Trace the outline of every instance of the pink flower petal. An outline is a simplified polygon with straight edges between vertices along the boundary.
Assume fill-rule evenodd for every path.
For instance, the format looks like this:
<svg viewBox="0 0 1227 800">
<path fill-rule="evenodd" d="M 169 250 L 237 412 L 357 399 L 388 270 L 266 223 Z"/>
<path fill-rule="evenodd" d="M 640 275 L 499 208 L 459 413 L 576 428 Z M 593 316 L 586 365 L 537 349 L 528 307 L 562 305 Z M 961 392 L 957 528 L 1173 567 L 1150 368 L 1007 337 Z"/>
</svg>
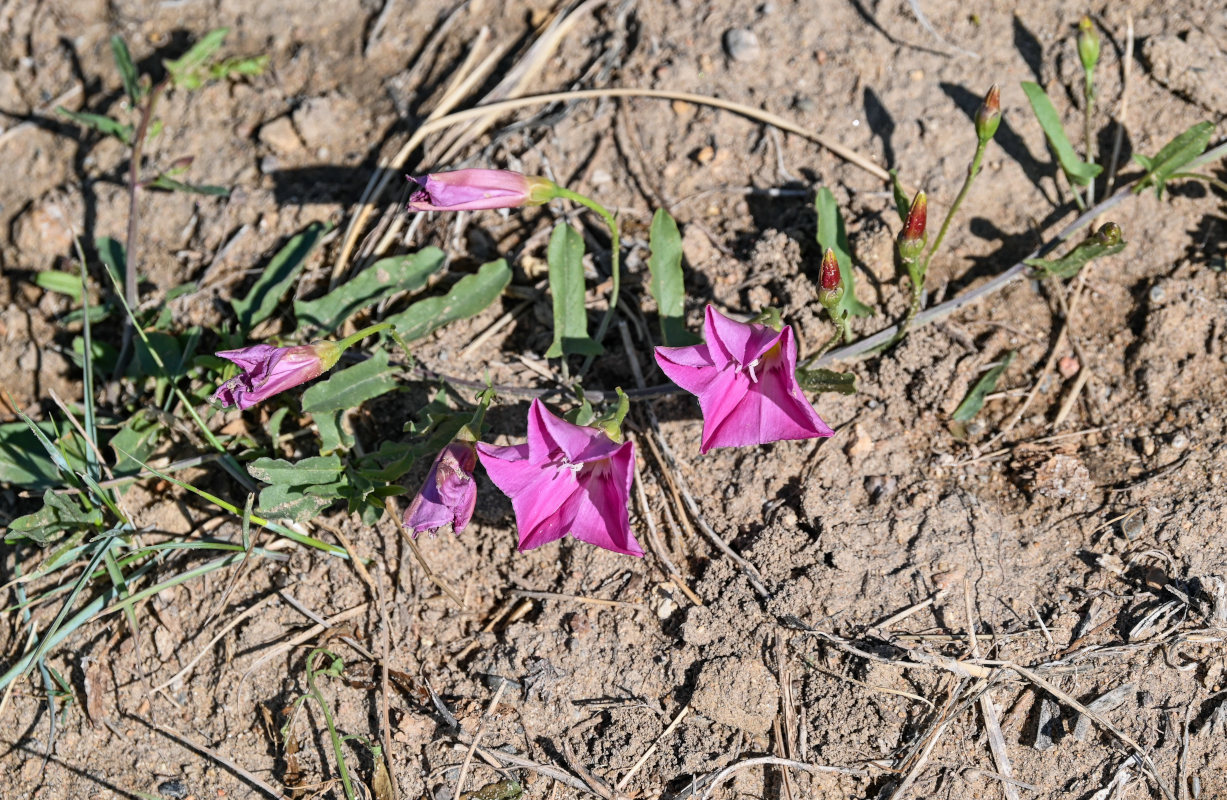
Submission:
<svg viewBox="0 0 1227 800">
<path fill-rule="evenodd" d="M 561 453 L 570 463 L 575 464 L 606 458 L 617 449 L 617 445 L 602 432 L 594 428 L 576 425 L 552 414 L 539 399 L 534 399 L 530 406 L 528 420 L 528 444 L 533 459 L 539 461 L 551 460 Z"/>
<path fill-rule="evenodd" d="M 627 503 L 633 477 L 634 452 L 632 443 L 626 441 L 611 458 L 580 479 L 582 501 L 578 506 L 570 533 L 576 538 L 618 553 L 642 557 L 644 552 L 630 531 Z"/>
<path fill-rule="evenodd" d="M 706 344 L 680 347 L 655 347 L 654 354 L 658 365 L 667 377 L 684 390 L 697 395 L 705 393 L 720 368 L 713 363 L 710 351 Z"/>
<path fill-rule="evenodd" d="M 764 325 L 744 323 L 731 319 L 716 311 L 713 306 L 708 305 L 705 312 L 705 337 L 716 362 L 731 360 L 745 366 L 758 359 L 777 342 L 781 334 Z"/>
</svg>

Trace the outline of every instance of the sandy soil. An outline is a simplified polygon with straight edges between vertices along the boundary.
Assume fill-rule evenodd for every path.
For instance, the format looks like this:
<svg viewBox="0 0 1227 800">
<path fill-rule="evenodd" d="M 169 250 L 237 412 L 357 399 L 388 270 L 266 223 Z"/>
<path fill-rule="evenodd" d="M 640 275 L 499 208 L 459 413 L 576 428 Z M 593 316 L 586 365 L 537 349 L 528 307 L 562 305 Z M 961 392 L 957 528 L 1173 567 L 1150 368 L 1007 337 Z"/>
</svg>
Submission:
<svg viewBox="0 0 1227 800">
<path fill-rule="evenodd" d="M 475 524 L 462 536 L 421 539 L 421 554 L 462 603 L 432 584 L 388 520 L 373 528 L 336 510 L 323 518 L 370 561 L 371 586 L 345 561 L 291 548 L 286 563 L 258 562 L 231 588 L 231 573 L 184 584 L 142 604 L 138 639 L 119 614 L 102 618 L 64 643 L 50 660 L 76 690 L 48 752 L 49 724 L 41 683 L 18 683 L 0 720 L 4 798 L 266 797 L 252 777 L 288 797 L 343 797 L 323 718 L 309 705 L 286 743 L 278 732 L 305 684 L 309 647 L 323 642 L 346 659 L 344 679 L 320 679 L 342 732 L 389 743 L 388 764 L 403 798 L 452 798 L 471 739 L 540 766 L 500 773 L 475 756 L 464 780 L 470 792 L 514 776 L 529 797 L 699 797 L 721 768 L 767 755 L 854 771 L 854 775 L 745 764 L 714 789 L 713 797 L 1175 798 L 1227 796 L 1224 629 L 1227 625 L 1226 313 L 1224 196 L 1189 184 L 1128 198 L 1111 213 L 1131 244 L 1123 255 L 1090 267 L 1068 320 L 1050 287 L 1026 280 L 912 336 L 886 356 L 853 364 L 860 393 L 816 400 L 836 438 L 698 455 L 698 406 L 682 395 L 653 403 L 675 470 L 652 453 L 643 409 L 632 416 L 650 517 L 680 579 L 655 555 L 627 559 L 571 540 L 518 554 L 509 503 L 483 478 Z M 123 237 L 127 219 L 124 148 L 59 120 L 54 104 L 106 114 L 123 101 L 107 41 L 118 32 L 150 68 L 214 26 L 230 25 L 227 53 L 271 55 L 266 75 L 167 97 L 156 159 L 193 155 L 192 179 L 235 188 L 229 199 L 146 192 L 141 202 L 142 302 L 154 308 L 186 280 L 201 288 L 168 304 L 178 324 L 221 325 L 230 295 L 247 285 L 285 238 L 315 219 L 347 223 L 371 174 L 439 100 L 472 47 L 508 49 L 466 102 L 475 102 L 522 56 L 554 8 L 547 0 L 473 1 L 441 29 L 451 6 L 412 0 L 106 3 L 101 0 L 12 0 L 0 4 L 0 232 L 0 384 L 33 416 L 52 413 L 51 395 L 81 397 L 80 372 L 63 353 L 74 334 L 57 320 L 70 306 L 32 281 L 71 255 L 71 235 Z M 948 0 L 919 3 L 944 44 L 919 25 L 905 2 L 596 2 L 564 36 L 528 93 L 598 86 L 656 87 L 718 96 L 770 111 L 855 150 L 929 192 L 931 219 L 940 219 L 961 183 L 974 141 L 969 117 L 989 83 L 1000 82 L 1005 119 L 972 195 L 930 277 L 932 293 L 949 298 L 1002 271 L 1075 216 L 1018 81 L 1042 82 L 1073 132 L 1080 125 L 1080 71 L 1072 44 L 1079 10 L 1051 0 L 974 9 Z M 862 275 L 858 293 L 879 312 L 854 326 L 870 334 L 905 312 L 905 289 L 889 257 L 897 220 L 882 181 L 807 140 L 701 105 L 641 99 L 576 103 L 518 112 L 441 164 L 447 143 L 433 137 L 412 162 L 425 170 L 477 164 L 548 172 L 623 214 L 631 291 L 646 282 L 646 232 L 654 207 L 667 206 L 684 230 L 691 325 L 708 302 L 738 312 L 776 304 L 811 347 L 831 335 L 816 302 L 817 251 L 811 202 L 803 190 L 826 184 L 839 198 Z M 1227 115 L 1227 17 L 1213 0 L 1091 4 L 1103 35 L 1100 100 L 1117 108 L 1127 14 L 1137 38 L 1123 153 L 1152 153 L 1190 124 Z M 467 355 L 464 346 L 520 300 L 512 297 L 426 341 L 416 355 L 430 370 L 528 388 L 543 381 L 518 356 L 546 363 L 548 297 Z M 546 234 L 562 208 L 424 221 L 407 247 L 444 246 L 454 275 L 506 253 L 525 288 L 541 280 Z M 239 537 L 238 523 L 168 485 L 149 482 L 127 493 L 142 526 Z M 1012 349 L 1019 353 L 968 441 L 949 433 L 949 415 L 984 369 Z M 354 421 L 359 440 L 372 449 L 424 404 L 427 385 L 366 405 Z M 641 331 L 632 326 L 634 354 L 613 346 L 594 371 L 594 388 L 632 385 L 631 356 L 660 384 Z M 679 509 L 678 480 L 687 484 L 706 523 L 761 577 L 761 589 Z M 6 666 L 24 650 L 28 630 L 12 610 L 0 617 L 0 659 Z M 328 281 L 340 237 L 315 254 L 297 296 L 315 295 Z M 513 397 L 491 415 L 500 442 L 523 435 L 525 402 Z M 241 489 L 207 467 L 192 479 L 242 505 Z M 351 746 L 348 761 L 359 784 L 378 784 L 367 748 Z M 0 583 L 40 555 L 8 546 L 0 552 Z M 30 511 L 35 500 L 4 488 L 0 519 Z M 998 718 L 1013 784 L 990 748 L 988 718 Z M 1053 424 L 1080 368 L 1091 375 L 1060 425 Z M 727 32 L 745 28 L 758 42 L 729 56 Z M 185 458 L 197 445 L 178 435 L 158 455 Z M 958 666 L 972 654 L 1033 670 Z M 1036 380 L 1040 390 L 1016 426 L 1003 429 Z M 352 612 L 322 635 L 302 609 L 324 617 Z M 1112 691 L 1093 724 L 1075 710 Z M 636 503 L 631 523 L 644 542 L 649 518 Z M 594 226 L 590 243 L 603 259 L 609 240 Z M 1042 370 L 1055 347 L 1066 371 Z M 151 692 L 201 653 L 182 679 Z M 1101 116 L 1101 149 L 1116 130 Z"/>
</svg>

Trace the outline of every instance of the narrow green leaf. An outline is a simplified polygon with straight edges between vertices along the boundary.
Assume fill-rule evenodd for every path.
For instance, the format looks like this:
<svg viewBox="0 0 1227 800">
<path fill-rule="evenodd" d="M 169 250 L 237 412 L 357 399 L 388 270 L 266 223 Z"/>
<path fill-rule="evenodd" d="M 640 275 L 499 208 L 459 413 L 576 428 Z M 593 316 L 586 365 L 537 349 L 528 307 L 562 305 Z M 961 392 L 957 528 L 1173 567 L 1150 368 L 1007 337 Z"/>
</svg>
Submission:
<svg viewBox="0 0 1227 800">
<path fill-rule="evenodd" d="M 1203 121 L 1192 126 L 1167 143 L 1152 160 L 1138 155 L 1133 156 L 1147 171 L 1134 188 L 1134 192 L 1139 193 L 1151 183 L 1155 186 L 1157 194 L 1161 197 L 1167 181 L 1177 172 L 1204 152 L 1214 131 L 1214 123 Z"/>
<path fill-rule="evenodd" d="M 265 483 L 293 486 L 301 486 L 334 482 L 344 469 L 344 465 L 336 455 L 307 457 L 294 463 L 283 459 L 263 458 L 257 459 L 247 465 L 247 470 L 252 477 Z"/>
<path fill-rule="evenodd" d="M 1052 260 L 1038 258 L 1025 260 L 1024 263 L 1040 270 L 1043 277 L 1052 277 L 1067 279 L 1074 277 L 1086 264 L 1095 259 L 1121 252 L 1127 243 L 1122 241 L 1109 245 L 1104 244 L 1092 238 L 1081 243 L 1066 255 Z"/>
<path fill-rule="evenodd" d="M 582 236 L 564 220 L 556 225 L 547 249 L 548 276 L 553 305 L 554 339 L 545 356 L 549 358 L 572 354 L 594 355 L 603 352 L 603 348 L 589 336 L 587 314 L 584 303 L 585 295 L 584 271 L 582 261 L 585 249 Z"/>
<path fill-rule="evenodd" d="M 388 317 L 384 321 L 392 323 L 404 340 L 408 342 L 418 339 L 451 322 L 478 314 L 496 300 L 511 280 L 511 272 L 505 260 L 501 259 L 482 265 L 476 274 L 466 276 L 459 281 L 443 297 L 433 297 L 418 301 L 402 312 Z"/>
<path fill-rule="evenodd" d="M 1032 82 L 1022 82 L 1021 85 L 1044 132 L 1050 146 L 1056 155 L 1061 168 L 1071 183 L 1080 186 L 1087 186 L 1102 170 L 1101 166 L 1084 162 L 1076 154 L 1063 129 L 1060 118 L 1043 88 Z"/>
<path fill-rule="evenodd" d="M 302 407 L 304 412 L 319 415 L 355 408 L 367 401 L 397 388 L 397 381 L 388 366 L 388 354 L 382 350 L 376 350 L 370 359 L 333 373 L 325 380 L 312 386 L 303 394 Z"/>
<path fill-rule="evenodd" d="M 85 127 L 96 130 L 103 134 L 118 137 L 125 145 L 129 143 L 134 130 L 132 125 L 122 123 L 107 116 L 88 112 L 75 112 L 58 105 L 55 111 Z"/>
<path fill-rule="evenodd" d="M 848 395 L 855 394 L 857 390 L 855 385 L 856 377 L 854 373 L 841 373 L 826 369 L 797 369 L 796 376 L 798 383 L 805 391 L 817 393 L 833 392 Z"/>
<path fill-rule="evenodd" d="M 141 94 L 137 71 L 127 46 L 122 37 L 118 35 L 113 35 L 110 41 L 113 57 L 122 80 L 125 92 L 133 106 L 140 102 Z"/>
<path fill-rule="evenodd" d="M 411 292 L 423 288 L 430 276 L 443 266 L 446 259 L 444 252 L 437 247 L 427 247 L 416 253 L 396 256 L 379 260 L 319 299 L 294 302 L 295 314 L 300 325 L 310 325 L 326 333 L 334 332 L 350 316 L 397 292 Z"/>
<path fill-rule="evenodd" d="M 675 221 L 665 209 L 658 209 L 653 218 L 650 230 L 650 253 L 648 264 L 651 276 L 649 289 L 657 304 L 663 344 L 667 346 L 683 346 L 695 344 L 701 339 L 685 328 L 685 291 L 682 264 L 682 239 Z"/>
<path fill-rule="evenodd" d="M 814 204 L 818 219 L 817 239 L 821 252 L 825 253 L 827 249 L 833 250 L 836 256 L 844 289 L 844 293 L 837 309 L 853 316 L 872 316 L 873 309 L 858 300 L 855 293 L 855 273 L 853 269 L 845 225 L 834 196 L 828 188 L 820 187 L 816 194 Z M 851 336 L 850 325 L 847 336 Z"/>
<path fill-rule="evenodd" d="M 994 391 L 1000 378 L 1016 356 L 1016 351 L 1010 350 L 996 366 L 986 372 L 967 394 L 963 400 L 956 409 L 952 416 L 953 421 L 963 423 L 971 421 L 982 409 L 987 395 Z"/>
<path fill-rule="evenodd" d="M 898 177 L 898 169 L 891 169 L 889 173 L 892 185 L 892 194 L 897 213 L 899 216 L 901 224 L 906 225 L 911 203 Z"/>
<path fill-rule="evenodd" d="M 68 296 L 76 302 L 80 302 L 83 294 L 82 284 L 79 276 L 55 270 L 51 270 L 36 273 L 34 281 L 40 288 Z"/>
<path fill-rule="evenodd" d="M 245 298 L 231 301 L 242 330 L 249 330 L 270 317 L 275 311 L 283 295 L 290 289 L 305 263 L 308 256 L 332 225 L 314 221 L 300 233 L 292 237 L 287 243 L 270 261 Z"/>
<path fill-rule="evenodd" d="M 228 188 L 214 185 L 202 184 L 191 184 L 179 181 L 169 177 L 165 174 L 160 174 L 147 185 L 151 188 L 162 189 L 168 191 L 172 191 L 209 196 L 220 196 L 227 197 L 231 194 Z"/>
<path fill-rule="evenodd" d="M 221 46 L 228 32 L 229 28 L 218 28 L 209 32 L 194 45 L 181 58 L 164 61 L 164 65 L 177 88 L 194 89 L 202 85 L 208 74 L 204 68 L 205 64 Z"/>
</svg>

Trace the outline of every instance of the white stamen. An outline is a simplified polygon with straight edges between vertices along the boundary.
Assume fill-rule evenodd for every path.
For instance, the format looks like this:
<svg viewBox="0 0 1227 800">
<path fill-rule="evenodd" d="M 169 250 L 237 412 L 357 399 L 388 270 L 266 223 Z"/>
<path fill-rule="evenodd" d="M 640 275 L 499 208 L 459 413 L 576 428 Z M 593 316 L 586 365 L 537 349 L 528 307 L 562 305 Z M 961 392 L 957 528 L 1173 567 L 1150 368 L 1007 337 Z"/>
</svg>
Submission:
<svg viewBox="0 0 1227 800">
<path fill-rule="evenodd" d="M 759 360 L 756 359 L 746 365 L 750 378 L 752 382 L 757 383 L 757 377 L 755 373 L 755 367 L 759 364 Z"/>
</svg>

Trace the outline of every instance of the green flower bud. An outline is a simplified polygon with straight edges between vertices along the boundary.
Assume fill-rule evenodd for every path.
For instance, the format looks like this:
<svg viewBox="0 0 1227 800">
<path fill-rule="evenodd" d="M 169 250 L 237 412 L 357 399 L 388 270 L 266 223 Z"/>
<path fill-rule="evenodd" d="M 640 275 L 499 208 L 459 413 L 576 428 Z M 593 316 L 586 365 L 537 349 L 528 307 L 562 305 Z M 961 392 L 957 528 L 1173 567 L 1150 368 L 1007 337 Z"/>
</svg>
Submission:
<svg viewBox="0 0 1227 800">
<path fill-rule="evenodd" d="M 1077 42 L 1077 47 L 1080 60 L 1085 71 L 1089 73 L 1093 71 L 1099 59 L 1100 53 L 1100 40 L 1093 23 L 1089 16 L 1084 16 L 1079 24 L 1079 32 Z"/>
<path fill-rule="evenodd" d="M 975 116 L 975 127 L 978 139 L 982 145 L 993 138 L 999 126 L 1001 118 L 1000 101 L 1000 92 L 997 84 L 993 84 Z"/>
</svg>

